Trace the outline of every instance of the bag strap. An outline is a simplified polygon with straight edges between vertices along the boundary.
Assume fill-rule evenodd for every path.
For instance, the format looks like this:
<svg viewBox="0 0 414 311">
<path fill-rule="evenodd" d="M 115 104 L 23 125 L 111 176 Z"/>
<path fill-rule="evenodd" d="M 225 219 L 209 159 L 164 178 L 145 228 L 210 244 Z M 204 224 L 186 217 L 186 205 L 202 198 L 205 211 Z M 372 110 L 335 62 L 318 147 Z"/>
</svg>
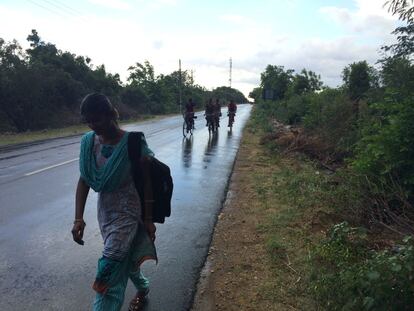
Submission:
<svg viewBox="0 0 414 311">
<path fill-rule="evenodd" d="M 143 133 L 141 132 L 130 132 L 128 138 L 128 155 L 131 165 L 131 169 L 134 182 L 137 191 L 139 195 L 142 207 L 144 204 L 144 197 L 143 184 L 142 179 L 138 177 L 142 174 L 142 170 L 140 166 L 141 150 L 141 144 Z"/>
<path fill-rule="evenodd" d="M 135 166 L 139 165 L 138 161 L 141 157 L 142 152 L 141 151 L 141 144 L 143 136 L 143 132 L 130 132 L 128 138 L 128 155 L 132 165 Z"/>
</svg>

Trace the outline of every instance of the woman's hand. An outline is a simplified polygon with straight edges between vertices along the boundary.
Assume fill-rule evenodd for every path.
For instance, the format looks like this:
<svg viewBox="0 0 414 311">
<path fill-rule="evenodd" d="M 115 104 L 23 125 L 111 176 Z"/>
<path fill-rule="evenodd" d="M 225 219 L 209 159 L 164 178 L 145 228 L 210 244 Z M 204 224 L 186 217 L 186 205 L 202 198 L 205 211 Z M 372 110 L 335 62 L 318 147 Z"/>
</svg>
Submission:
<svg viewBox="0 0 414 311">
<path fill-rule="evenodd" d="M 81 245 L 84 245 L 84 241 L 82 240 L 84 231 L 86 224 L 84 221 L 75 221 L 72 230 L 73 240 L 77 243 Z"/>
<path fill-rule="evenodd" d="M 155 237 L 156 228 L 155 224 L 151 221 L 146 221 L 144 222 L 145 228 L 149 236 L 153 243 L 155 241 L 156 235 Z"/>
</svg>

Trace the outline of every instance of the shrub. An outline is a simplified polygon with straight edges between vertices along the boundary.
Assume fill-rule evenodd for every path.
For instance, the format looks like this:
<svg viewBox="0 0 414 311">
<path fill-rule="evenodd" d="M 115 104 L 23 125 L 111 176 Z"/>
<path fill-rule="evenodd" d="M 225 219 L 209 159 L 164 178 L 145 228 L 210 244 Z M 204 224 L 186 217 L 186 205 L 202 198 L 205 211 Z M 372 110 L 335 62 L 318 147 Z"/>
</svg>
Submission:
<svg viewBox="0 0 414 311">
<path fill-rule="evenodd" d="M 360 172 L 370 176 L 374 175 L 385 181 L 391 176 L 403 186 L 406 192 L 407 197 L 414 195 L 414 101 L 408 99 L 402 102 L 387 101 L 383 103 L 379 103 L 373 106 L 377 113 L 371 124 L 366 126 L 363 130 L 363 136 L 361 140 L 357 145 L 355 159 L 353 163 L 354 168 Z"/>
<path fill-rule="evenodd" d="M 405 238 L 402 243 L 391 250 L 374 251 L 369 249 L 369 239 L 365 230 L 361 228 L 353 228 L 344 222 L 333 226 L 328 235 L 328 239 L 314 249 L 312 253 L 313 267 L 314 271 L 311 280 L 311 290 L 322 305 L 330 310 L 411 310 L 414 303 L 414 289 L 413 285 L 414 271 L 414 245 L 411 238 Z"/>
</svg>

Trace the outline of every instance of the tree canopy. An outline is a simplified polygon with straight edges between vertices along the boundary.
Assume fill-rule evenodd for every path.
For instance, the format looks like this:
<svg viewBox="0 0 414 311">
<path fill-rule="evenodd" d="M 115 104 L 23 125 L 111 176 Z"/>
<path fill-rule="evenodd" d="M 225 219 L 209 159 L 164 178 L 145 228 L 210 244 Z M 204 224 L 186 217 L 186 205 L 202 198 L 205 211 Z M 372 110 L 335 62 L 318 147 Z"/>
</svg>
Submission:
<svg viewBox="0 0 414 311">
<path fill-rule="evenodd" d="M 224 101 L 232 99 L 238 102 L 246 102 L 244 95 L 238 90 L 225 87 L 219 87 L 211 91 L 195 83 L 187 71 L 156 75 L 153 65 L 147 59 L 143 63 L 137 62 L 128 68 L 128 75 L 126 83 L 121 82 L 119 74 L 112 74 L 107 71 L 104 64 L 94 65 L 89 57 L 80 56 L 70 52 L 61 50 L 52 43 L 44 42 L 36 30 L 32 30 L 27 37 L 30 47 L 24 51 L 16 39 L 8 43 L 0 37 L 0 131 L 23 131 L 57 127 L 74 124 L 80 122 L 78 114 L 80 101 L 85 94 L 92 92 L 100 92 L 106 94 L 118 109 L 122 118 L 128 118 L 140 114 L 157 114 L 179 112 L 179 81 L 181 80 L 182 101 L 192 98 L 199 108 L 212 96 Z"/>
</svg>

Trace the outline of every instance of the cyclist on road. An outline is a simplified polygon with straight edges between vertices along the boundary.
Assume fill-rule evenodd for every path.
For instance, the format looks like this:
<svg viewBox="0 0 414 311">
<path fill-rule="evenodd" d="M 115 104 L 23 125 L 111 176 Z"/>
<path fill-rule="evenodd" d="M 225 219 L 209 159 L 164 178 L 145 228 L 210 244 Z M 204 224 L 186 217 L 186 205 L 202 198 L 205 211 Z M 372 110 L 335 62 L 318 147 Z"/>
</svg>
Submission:
<svg viewBox="0 0 414 311">
<path fill-rule="evenodd" d="M 206 126 L 207 126 L 210 124 L 208 123 L 213 121 L 214 111 L 214 106 L 212 98 L 210 98 L 208 103 L 206 104 L 205 109 Z"/>
<path fill-rule="evenodd" d="M 237 106 L 232 99 L 228 105 L 228 112 L 229 120 L 228 127 L 232 127 L 231 126 L 234 121 L 234 118 L 237 110 Z"/>
<path fill-rule="evenodd" d="M 218 127 L 220 127 L 219 122 L 220 118 L 222 114 L 221 113 L 221 106 L 219 102 L 219 99 L 217 98 L 215 103 L 214 106 L 214 115 L 217 126 Z"/>
<path fill-rule="evenodd" d="M 187 123 L 191 124 L 193 130 L 194 128 L 195 130 L 194 122 L 194 117 L 195 119 L 194 112 L 195 103 L 193 103 L 192 98 L 190 98 L 185 106 L 185 119 Z"/>
</svg>

